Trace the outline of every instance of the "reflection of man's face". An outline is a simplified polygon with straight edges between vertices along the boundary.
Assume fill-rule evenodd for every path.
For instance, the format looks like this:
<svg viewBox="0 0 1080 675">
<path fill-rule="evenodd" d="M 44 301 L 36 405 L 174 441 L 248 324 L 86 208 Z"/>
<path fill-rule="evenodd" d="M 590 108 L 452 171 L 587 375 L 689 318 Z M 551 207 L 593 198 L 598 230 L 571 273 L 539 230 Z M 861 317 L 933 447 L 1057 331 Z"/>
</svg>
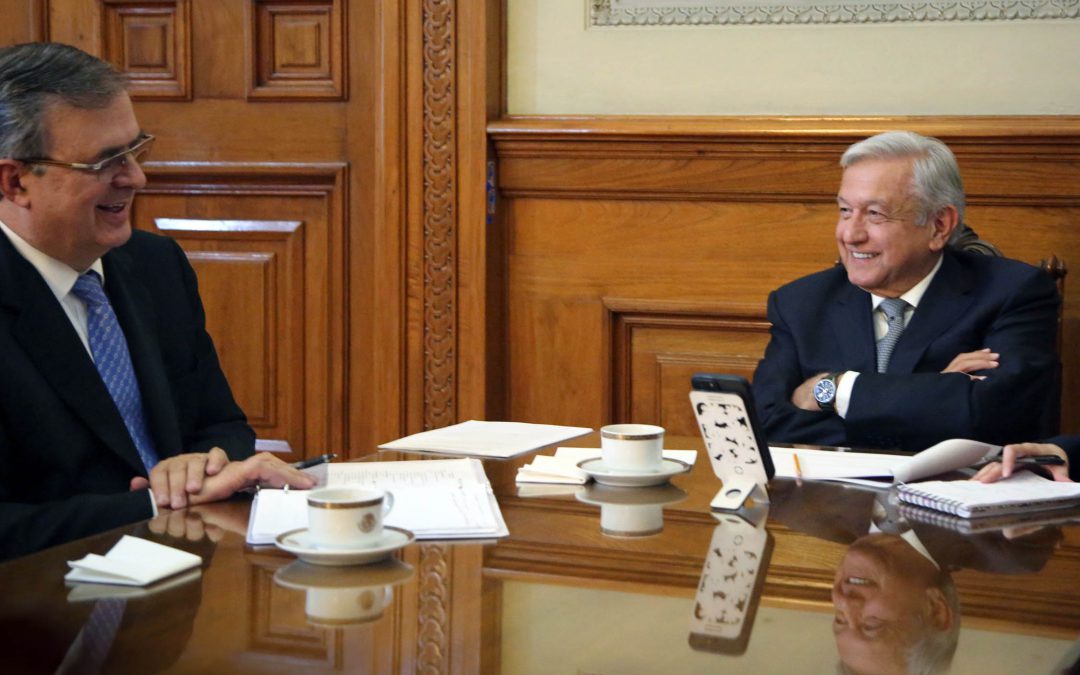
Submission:
<svg viewBox="0 0 1080 675">
<path fill-rule="evenodd" d="M 873 534 L 856 541 L 848 550 L 835 575 L 832 597 L 836 611 L 833 628 L 840 660 L 854 671 L 861 673 L 906 673 L 910 650 L 928 630 L 945 630 L 951 625 L 952 617 L 941 592 L 934 584 L 938 574 L 936 567 L 903 539 L 895 535 Z"/>
</svg>

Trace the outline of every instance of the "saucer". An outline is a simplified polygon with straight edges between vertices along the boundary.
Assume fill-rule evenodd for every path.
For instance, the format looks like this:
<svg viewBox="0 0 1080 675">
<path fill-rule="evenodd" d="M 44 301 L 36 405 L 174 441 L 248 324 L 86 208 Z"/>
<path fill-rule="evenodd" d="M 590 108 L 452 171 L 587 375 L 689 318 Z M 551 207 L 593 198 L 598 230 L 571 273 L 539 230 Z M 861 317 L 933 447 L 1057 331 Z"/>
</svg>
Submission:
<svg viewBox="0 0 1080 675">
<path fill-rule="evenodd" d="M 361 566 L 346 566 L 328 567 L 324 565 L 313 565 L 298 559 L 277 570 L 273 579 L 278 585 L 295 590 L 326 589 L 350 589 L 400 584 L 410 579 L 415 572 L 412 566 L 392 558 Z"/>
<path fill-rule="evenodd" d="M 405 546 L 415 541 L 415 535 L 408 530 L 386 526 L 381 537 L 370 546 L 360 548 L 334 549 L 318 546 L 312 542 L 307 528 L 292 530 L 281 534 L 274 540 L 278 547 L 295 555 L 305 562 L 317 565 L 337 566 L 366 564 L 383 560 Z"/>
<path fill-rule="evenodd" d="M 581 489 L 575 496 L 578 501 L 597 506 L 619 505 L 640 506 L 664 506 L 674 504 L 682 501 L 688 496 L 687 492 L 669 483 L 632 490 L 596 483 L 592 483 Z"/>
<path fill-rule="evenodd" d="M 605 485 L 620 487 L 641 487 L 659 485 L 667 482 L 674 476 L 689 471 L 691 466 L 681 461 L 663 458 L 660 469 L 644 472 L 632 472 L 608 469 L 603 463 L 601 458 L 591 458 L 580 462 L 576 465 L 596 482 Z"/>
</svg>

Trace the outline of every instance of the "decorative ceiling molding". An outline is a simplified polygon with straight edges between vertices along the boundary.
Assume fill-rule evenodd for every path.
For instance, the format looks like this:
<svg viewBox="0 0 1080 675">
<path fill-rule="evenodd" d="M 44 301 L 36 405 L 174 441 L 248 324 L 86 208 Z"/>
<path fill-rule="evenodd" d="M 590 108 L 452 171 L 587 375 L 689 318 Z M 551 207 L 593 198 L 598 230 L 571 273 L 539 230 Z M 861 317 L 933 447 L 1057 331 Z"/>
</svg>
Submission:
<svg viewBox="0 0 1080 675">
<path fill-rule="evenodd" d="M 774 0 L 587 0 L 590 4 L 589 23 L 591 27 L 700 26 L 717 25 L 883 23 L 964 21 L 1011 21 L 1031 19 L 1080 19 L 1080 0 L 972 0 L 964 2 L 896 2 L 817 4 L 810 0 L 776 4 Z"/>
</svg>

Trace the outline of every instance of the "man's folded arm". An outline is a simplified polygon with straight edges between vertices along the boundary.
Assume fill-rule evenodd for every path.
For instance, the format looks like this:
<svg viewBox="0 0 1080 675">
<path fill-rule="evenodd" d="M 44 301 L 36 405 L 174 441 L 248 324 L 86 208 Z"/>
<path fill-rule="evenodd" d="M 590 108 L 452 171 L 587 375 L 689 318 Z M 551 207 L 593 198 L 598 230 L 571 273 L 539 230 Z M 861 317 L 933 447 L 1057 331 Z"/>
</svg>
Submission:
<svg viewBox="0 0 1080 675">
<path fill-rule="evenodd" d="M 800 409 L 791 402 L 791 394 L 812 372 L 804 375 L 799 363 L 795 341 L 779 308 L 777 294 L 772 292 L 768 301 L 768 317 L 771 323 L 771 339 L 753 377 L 753 392 L 760 422 L 765 430 L 769 442 L 796 442 L 829 445 L 846 445 L 846 433 L 843 420 L 834 414 Z"/>
<path fill-rule="evenodd" d="M 1035 438 L 1048 432 L 1040 427 L 1043 411 L 1057 395 L 1057 358 L 1055 346 L 1058 297 L 1053 281 L 1041 273 L 1034 273 L 1022 284 L 993 320 L 985 336 L 984 345 L 1000 355 L 998 368 L 975 372 L 986 379 L 974 379 L 963 373 L 920 372 L 911 374 L 861 373 L 855 382 L 845 422 L 851 444 L 919 450 L 947 438 L 970 438 L 1001 444 Z M 954 354 L 940 364 L 931 364 L 944 369 Z"/>
</svg>

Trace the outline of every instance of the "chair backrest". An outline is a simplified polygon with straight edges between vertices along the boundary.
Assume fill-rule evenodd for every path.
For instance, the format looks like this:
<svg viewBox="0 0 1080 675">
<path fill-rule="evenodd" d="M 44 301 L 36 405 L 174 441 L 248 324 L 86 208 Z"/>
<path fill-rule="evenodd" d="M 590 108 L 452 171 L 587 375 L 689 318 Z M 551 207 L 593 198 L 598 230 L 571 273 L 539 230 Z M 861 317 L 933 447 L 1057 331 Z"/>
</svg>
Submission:
<svg viewBox="0 0 1080 675">
<path fill-rule="evenodd" d="M 1068 270 L 1066 263 L 1055 255 L 1051 255 L 1048 259 L 1041 260 L 1037 266 L 1051 276 L 1057 287 L 1060 300 L 1057 318 L 1056 350 L 1058 358 L 1058 368 L 1055 374 L 1056 381 L 1055 386 L 1058 396 L 1056 397 L 1057 405 L 1045 411 L 1041 427 L 1051 435 L 1055 435 L 1060 432 L 1061 411 L 1060 404 L 1060 394 L 1062 386 L 1061 358 L 1064 345 L 1063 338 L 1063 319 L 1065 304 L 1065 280 Z"/>
</svg>

